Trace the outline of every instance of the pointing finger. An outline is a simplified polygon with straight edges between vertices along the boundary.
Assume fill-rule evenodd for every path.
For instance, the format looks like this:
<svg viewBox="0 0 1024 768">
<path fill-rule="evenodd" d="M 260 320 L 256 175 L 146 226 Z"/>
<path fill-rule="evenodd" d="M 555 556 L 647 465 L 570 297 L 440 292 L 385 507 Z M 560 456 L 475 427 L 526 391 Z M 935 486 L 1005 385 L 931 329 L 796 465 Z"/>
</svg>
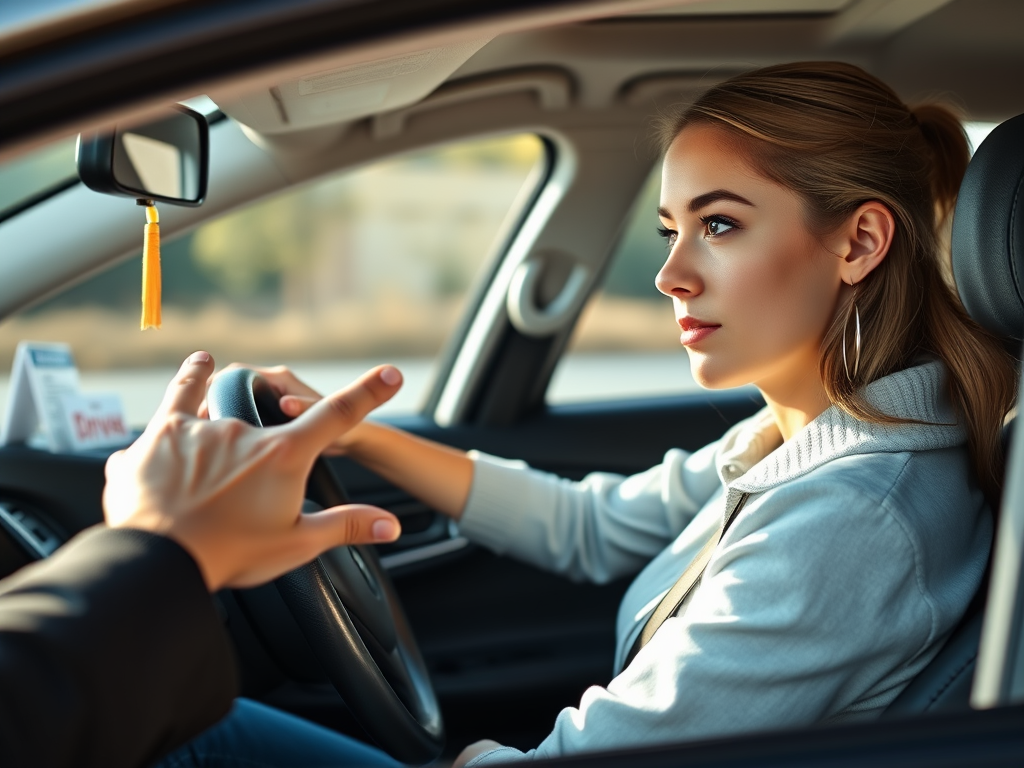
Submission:
<svg viewBox="0 0 1024 768">
<path fill-rule="evenodd" d="M 380 366 L 365 374 L 353 384 L 318 401 L 294 421 L 282 428 L 299 435 L 308 438 L 308 448 L 314 455 L 319 454 L 330 443 L 363 420 L 370 412 L 389 400 L 401 387 L 402 377 L 398 370 L 392 366 Z"/>
<path fill-rule="evenodd" d="M 184 413 L 195 417 L 205 396 L 207 380 L 212 372 L 214 365 L 211 355 L 204 351 L 197 351 L 184 361 L 167 388 L 163 400 L 157 410 L 154 419 L 176 413 Z"/>
</svg>

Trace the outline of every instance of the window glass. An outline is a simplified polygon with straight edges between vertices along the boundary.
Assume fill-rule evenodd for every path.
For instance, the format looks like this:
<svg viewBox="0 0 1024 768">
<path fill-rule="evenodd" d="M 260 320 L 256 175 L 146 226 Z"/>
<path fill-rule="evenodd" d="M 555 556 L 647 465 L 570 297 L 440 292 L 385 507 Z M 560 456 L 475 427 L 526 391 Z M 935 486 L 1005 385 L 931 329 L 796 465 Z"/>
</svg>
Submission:
<svg viewBox="0 0 1024 768">
<path fill-rule="evenodd" d="M 548 403 L 556 403 L 678 393 L 701 390 L 690 374 L 685 350 L 680 345 L 670 300 L 656 291 L 654 280 L 667 255 L 664 240 L 656 233 L 659 223 L 657 215 L 662 169 L 659 162 L 653 170 L 638 199 L 614 254 L 602 288 L 591 298 L 577 325 L 567 351 L 556 370 L 547 394 Z M 976 149 L 997 123 L 967 122 L 965 126 L 972 149 Z"/>
<path fill-rule="evenodd" d="M 52 189 L 71 182 L 78 179 L 75 158 L 76 139 L 61 140 L 0 165 L 0 217 Z"/>
<path fill-rule="evenodd" d="M 657 215 L 661 178 L 659 162 L 643 187 L 614 253 L 602 287 L 589 301 L 578 322 L 567 351 L 557 367 L 547 394 L 548 402 L 555 403 L 670 394 L 700 389 L 691 376 L 685 350 L 681 347 L 671 301 L 656 290 L 654 280 L 667 255 L 665 243 L 657 232 L 659 221 Z"/>
<path fill-rule="evenodd" d="M 990 122 L 965 122 L 965 129 L 971 145 L 972 154 L 977 149 L 987 136 L 999 123 Z"/>
<path fill-rule="evenodd" d="M 138 329 L 141 276 L 140 258 L 133 258 L 0 325 L 0 370 L 7 374 L 19 339 L 70 342 L 87 390 L 120 392 L 131 424 L 143 425 L 155 409 L 166 383 L 185 355 L 196 348 L 209 350 L 221 366 L 234 360 L 257 364 L 288 364 L 321 391 L 337 388 L 376 363 L 395 362 L 407 375 L 404 389 L 384 410 L 413 412 L 425 396 L 434 359 L 464 309 L 469 286 L 486 260 L 502 224 L 541 176 L 542 142 L 532 134 L 460 143 L 404 156 L 318 182 L 215 220 L 162 247 L 163 329 L 142 332 Z"/>
<path fill-rule="evenodd" d="M 20 27 L 25 28 L 38 24 L 51 22 L 61 15 L 91 10 L 106 5 L 115 5 L 119 0 L 35 0 L 30 3 L 8 3 L 0 4 L 0 27 L 4 28 L 5 33 L 9 34 Z"/>
</svg>

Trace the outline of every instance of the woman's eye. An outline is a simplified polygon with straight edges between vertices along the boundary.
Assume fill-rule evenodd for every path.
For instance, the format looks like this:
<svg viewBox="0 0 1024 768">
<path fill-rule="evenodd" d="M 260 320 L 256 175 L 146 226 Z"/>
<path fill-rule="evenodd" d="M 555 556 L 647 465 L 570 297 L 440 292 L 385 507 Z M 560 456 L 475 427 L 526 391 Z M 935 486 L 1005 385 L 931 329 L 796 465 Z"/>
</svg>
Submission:
<svg viewBox="0 0 1024 768">
<path fill-rule="evenodd" d="M 706 238 L 713 238 L 721 235 L 737 227 L 736 223 L 726 218 L 719 215 L 710 215 L 712 216 L 702 217 L 701 220 L 704 225 Z"/>
<path fill-rule="evenodd" d="M 665 228 L 659 227 L 657 230 L 658 234 L 666 241 L 667 246 L 671 249 L 674 245 L 678 237 L 677 232 Z"/>
</svg>

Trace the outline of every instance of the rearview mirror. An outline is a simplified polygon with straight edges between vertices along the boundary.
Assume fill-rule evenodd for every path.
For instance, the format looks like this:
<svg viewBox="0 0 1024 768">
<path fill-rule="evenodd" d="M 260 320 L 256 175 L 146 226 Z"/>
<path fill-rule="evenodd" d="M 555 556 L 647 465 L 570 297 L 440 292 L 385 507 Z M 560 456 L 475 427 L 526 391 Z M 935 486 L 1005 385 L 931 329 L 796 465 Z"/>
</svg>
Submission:
<svg viewBox="0 0 1024 768">
<path fill-rule="evenodd" d="M 165 108 L 163 115 L 145 124 L 115 127 L 113 131 L 79 137 L 76 159 L 80 178 L 87 187 L 98 192 L 189 206 L 199 206 L 206 195 L 208 171 L 208 125 L 204 115 L 180 105 Z"/>
</svg>

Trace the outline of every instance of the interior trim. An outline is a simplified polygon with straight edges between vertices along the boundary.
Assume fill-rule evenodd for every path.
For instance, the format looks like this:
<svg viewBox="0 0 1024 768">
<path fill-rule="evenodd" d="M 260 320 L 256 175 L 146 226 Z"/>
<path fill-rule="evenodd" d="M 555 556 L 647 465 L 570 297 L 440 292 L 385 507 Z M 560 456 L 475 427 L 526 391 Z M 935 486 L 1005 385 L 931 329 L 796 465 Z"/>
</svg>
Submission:
<svg viewBox="0 0 1024 768">
<path fill-rule="evenodd" d="M 1024 573 L 1024 430 L 1019 427 L 1014 430 L 1005 473 L 1007 485 L 1002 504 L 993 554 L 992 572 L 971 699 L 972 707 L 984 709 L 1024 702 L 1024 585 L 1021 580 Z"/>
<path fill-rule="evenodd" d="M 374 138 L 380 140 L 395 137 L 402 132 L 408 119 L 415 114 L 486 98 L 525 91 L 534 93 L 541 108 L 547 111 L 567 109 L 572 99 L 573 83 L 570 74 L 554 68 L 545 68 L 463 80 L 444 85 L 426 99 L 410 106 L 378 114 L 372 120 L 372 131 Z"/>
<path fill-rule="evenodd" d="M 673 103 L 679 102 L 695 96 L 707 89 L 745 70 L 716 68 L 705 72 L 687 72 L 659 74 L 639 77 L 624 84 L 619 91 L 618 102 L 632 107 L 649 108 L 654 104 L 666 99 Z"/>
<path fill-rule="evenodd" d="M 506 298 L 512 278 L 516 270 L 529 256 L 537 240 L 571 186 L 577 171 L 577 157 L 575 148 L 563 135 L 552 132 L 543 136 L 555 147 L 552 171 L 545 186 L 505 255 L 467 331 L 433 413 L 434 420 L 441 426 L 451 426 L 464 420 L 468 414 L 475 389 L 508 322 Z"/>
<path fill-rule="evenodd" d="M 391 570 L 410 565 L 416 564 L 456 552 L 468 546 L 470 542 L 467 538 L 460 536 L 431 544 L 414 548 L 393 554 L 381 556 L 380 560 L 383 567 L 387 570 Z"/>
</svg>

